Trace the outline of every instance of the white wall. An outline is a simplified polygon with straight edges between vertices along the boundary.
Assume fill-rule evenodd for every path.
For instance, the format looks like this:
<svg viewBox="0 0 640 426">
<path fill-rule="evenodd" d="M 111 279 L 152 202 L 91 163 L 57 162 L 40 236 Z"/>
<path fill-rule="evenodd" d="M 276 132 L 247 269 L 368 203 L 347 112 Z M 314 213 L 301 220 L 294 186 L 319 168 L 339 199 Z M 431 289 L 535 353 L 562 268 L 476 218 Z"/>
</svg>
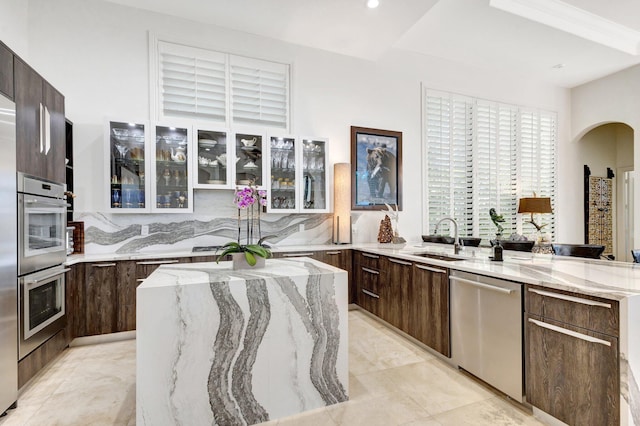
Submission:
<svg viewBox="0 0 640 426">
<path fill-rule="evenodd" d="M 495 100 L 559 111 L 559 139 L 561 147 L 569 143 L 569 94 L 567 90 L 508 75 L 470 68 L 450 62 L 393 49 L 374 63 L 229 30 L 92 0 L 29 0 L 29 62 L 66 96 L 67 115 L 74 122 L 77 210 L 98 211 L 102 210 L 103 148 L 103 118 L 109 116 L 131 119 L 149 119 L 148 31 L 199 46 L 293 64 L 293 133 L 328 137 L 331 141 L 331 162 L 348 162 L 350 157 L 350 125 L 403 131 L 403 193 L 405 208 L 400 217 L 400 232 L 406 239 L 417 240 L 422 232 L 421 171 L 421 124 L 420 83 L 424 82 L 429 87 Z M 359 219 L 357 241 L 374 240 L 382 213 L 368 213 Z M 569 239 L 574 206 L 564 203 L 557 209 L 559 239 Z M 559 200 L 563 200 L 563 179 L 561 174 Z M 571 155 L 571 150 L 560 148 L 560 155 Z"/>
<path fill-rule="evenodd" d="M 572 107 L 571 120 L 571 144 L 578 144 L 581 137 L 589 130 L 603 123 L 618 122 L 627 124 L 633 131 L 633 156 L 635 167 L 634 175 L 638 177 L 638 168 L 640 164 L 640 113 L 640 66 L 636 66 L 575 88 L 571 90 L 571 103 Z M 636 185 L 634 195 L 634 239 L 636 246 L 640 241 L 640 185 Z"/>
<path fill-rule="evenodd" d="M 28 1 L 22 0 L 0 0 L 0 39 L 12 49 L 17 54 L 22 57 L 28 57 Z"/>
</svg>

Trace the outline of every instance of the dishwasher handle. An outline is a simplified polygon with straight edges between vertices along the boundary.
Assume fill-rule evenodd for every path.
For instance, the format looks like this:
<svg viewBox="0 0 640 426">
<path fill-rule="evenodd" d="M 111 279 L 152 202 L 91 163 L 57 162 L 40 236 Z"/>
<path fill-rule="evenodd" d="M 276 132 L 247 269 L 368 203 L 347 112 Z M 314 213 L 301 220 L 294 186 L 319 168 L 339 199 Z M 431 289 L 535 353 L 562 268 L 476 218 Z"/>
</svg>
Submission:
<svg viewBox="0 0 640 426">
<path fill-rule="evenodd" d="M 466 284 L 480 288 L 498 292 L 510 295 L 510 294 L 514 292 L 515 290 L 499 287 L 492 285 L 487 284 L 461 278 L 451 276 L 449 280 L 461 282 Z"/>
</svg>

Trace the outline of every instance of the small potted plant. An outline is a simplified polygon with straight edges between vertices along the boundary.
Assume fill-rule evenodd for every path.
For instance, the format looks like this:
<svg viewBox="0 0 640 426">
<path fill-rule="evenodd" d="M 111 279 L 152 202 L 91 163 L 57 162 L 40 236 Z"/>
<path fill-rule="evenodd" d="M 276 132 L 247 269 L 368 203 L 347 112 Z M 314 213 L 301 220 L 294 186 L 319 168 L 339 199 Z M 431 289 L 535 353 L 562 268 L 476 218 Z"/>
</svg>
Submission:
<svg viewBox="0 0 640 426">
<path fill-rule="evenodd" d="M 241 269 L 265 267 L 265 259 L 271 257 L 271 252 L 262 243 L 267 237 L 261 239 L 260 218 L 260 213 L 262 206 L 266 205 L 266 191 L 257 189 L 252 181 L 248 186 L 242 189 L 237 189 L 234 198 L 234 204 L 238 209 L 238 240 L 229 242 L 222 247 L 223 252 L 217 257 L 217 263 L 228 254 L 232 254 L 233 266 L 234 270 Z M 242 211 L 245 211 L 246 217 L 246 244 L 241 244 L 242 215 Z M 253 243 L 255 237 L 257 242 Z"/>
</svg>

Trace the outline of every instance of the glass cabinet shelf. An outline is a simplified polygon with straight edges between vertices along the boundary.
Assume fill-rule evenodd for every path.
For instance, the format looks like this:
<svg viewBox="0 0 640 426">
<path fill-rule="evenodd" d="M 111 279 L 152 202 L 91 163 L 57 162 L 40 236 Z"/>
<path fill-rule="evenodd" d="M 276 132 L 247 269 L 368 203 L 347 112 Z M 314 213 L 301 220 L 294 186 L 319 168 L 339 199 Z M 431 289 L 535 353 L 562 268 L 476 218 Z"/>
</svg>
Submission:
<svg viewBox="0 0 640 426">
<path fill-rule="evenodd" d="M 192 199 L 192 186 L 190 180 L 190 159 L 191 151 L 189 133 L 189 129 L 185 127 L 178 127 L 166 125 L 156 125 L 154 129 L 155 153 L 154 163 L 152 170 L 154 174 L 153 187 L 153 194 L 155 201 L 151 211 L 193 212 Z"/>
<path fill-rule="evenodd" d="M 195 143 L 198 158 L 194 158 L 194 170 L 196 170 L 196 181 L 194 181 L 194 187 L 198 188 L 219 189 L 224 189 L 231 188 L 231 170 L 234 163 L 227 161 L 233 157 L 233 150 L 230 142 L 230 133 L 226 130 L 213 130 L 195 127 L 194 133 L 197 137 Z"/>
<path fill-rule="evenodd" d="M 253 184 L 257 187 L 263 187 L 265 183 L 264 175 L 263 154 L 265 135 L 254 132 L 237 132 L 234 137 L 235 141 L 234 147 L 235 149 L 234 161 L 235 173 L 235 185 L 246 185 Z"/>
</svg>

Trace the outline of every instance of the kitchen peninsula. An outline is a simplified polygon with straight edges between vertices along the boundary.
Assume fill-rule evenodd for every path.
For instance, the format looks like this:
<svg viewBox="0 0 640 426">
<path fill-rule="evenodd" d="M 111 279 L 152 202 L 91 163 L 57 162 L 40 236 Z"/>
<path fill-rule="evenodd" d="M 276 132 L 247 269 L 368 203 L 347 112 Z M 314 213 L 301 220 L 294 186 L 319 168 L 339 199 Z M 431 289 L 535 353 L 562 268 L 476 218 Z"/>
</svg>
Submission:
<svg viewBox="0 0 640 426">
<path fill-rule="evenodd" d="M 165 265 L 152 273 L 137 290 L 137 425 L 182 424 L 254 424 L 341 402 L 348 400 L 347 305 L 347 272 L 308 258 L 294 260 L 270 259 L 264 269 L 232 271 L 230 262 Z"/>
</svg>

